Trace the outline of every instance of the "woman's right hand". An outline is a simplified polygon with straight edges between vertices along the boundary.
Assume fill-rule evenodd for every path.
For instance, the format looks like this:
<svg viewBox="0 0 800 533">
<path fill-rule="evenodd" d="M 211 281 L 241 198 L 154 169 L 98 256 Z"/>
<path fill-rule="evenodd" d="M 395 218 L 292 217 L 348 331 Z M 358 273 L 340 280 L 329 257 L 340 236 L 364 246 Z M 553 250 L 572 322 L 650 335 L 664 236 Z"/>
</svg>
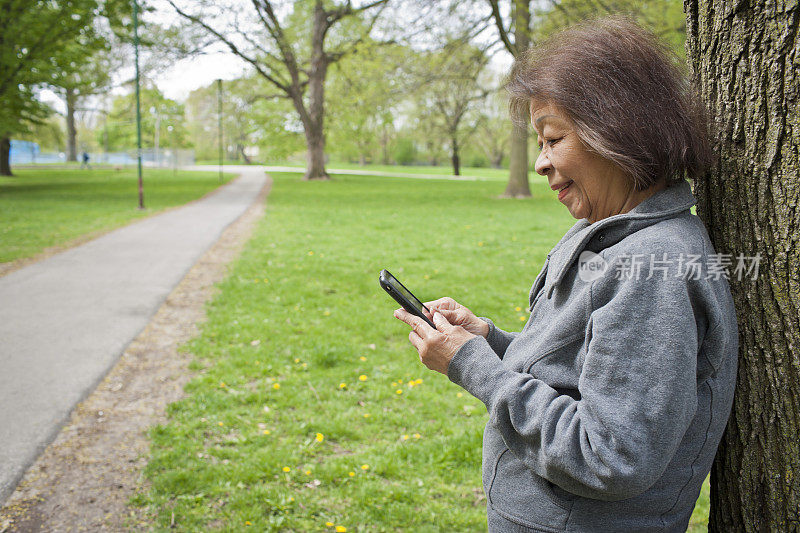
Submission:
<svg viewBox="0 0 800 533">
<path fill-rule="evenodd" d="M 444 297 L 424 304 L 433 312 L 439 311 L 449 323 L 455 326 L 461 326 L 467 331 L 475 335 L 486 337 L 489 331 L 489 325 L 478 317 L 466 307 L 458 303 L 453 299 L 449 297 Z M 432 316 L 427 317 L 432 320 Z"/>
</svg>

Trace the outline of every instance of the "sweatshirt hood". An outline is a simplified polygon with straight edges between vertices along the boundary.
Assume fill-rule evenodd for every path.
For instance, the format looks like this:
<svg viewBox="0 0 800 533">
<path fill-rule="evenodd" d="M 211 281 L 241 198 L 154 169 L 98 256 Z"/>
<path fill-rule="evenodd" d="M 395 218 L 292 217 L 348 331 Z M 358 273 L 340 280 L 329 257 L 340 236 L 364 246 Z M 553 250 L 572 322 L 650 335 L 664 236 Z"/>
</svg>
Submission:
<svg viewBox="0 0 800 533">
<path fill-rule="evenodd" d="M 549 283 L 545 287 L 545 293 L 549 299 L 555 287 L 559 284 L 572 264 L 592 239 L 597 239 L 600 244 L 617 242 L 626 236 L 667 218 L 673 217 L 690 209 L 696 202 L 689 181 L 684 179 L 653 194 L 626 213 L 611 216 L 593 223 L 584 218 L 577 221 L 548 254 L 549 268 L 553 274 Z"/>
</svg>

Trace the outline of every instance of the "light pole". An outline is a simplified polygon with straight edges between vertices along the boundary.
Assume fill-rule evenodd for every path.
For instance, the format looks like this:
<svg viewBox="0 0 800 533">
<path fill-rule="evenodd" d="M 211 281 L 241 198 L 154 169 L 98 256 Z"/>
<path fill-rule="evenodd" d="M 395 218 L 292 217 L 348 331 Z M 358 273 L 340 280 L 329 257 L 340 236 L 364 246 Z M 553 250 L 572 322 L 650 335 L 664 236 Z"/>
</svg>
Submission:
<svg viewBox="0 0 800 533">
<path fill-rule="evenodd" d="M 223 182 L 223 158 L 224 154 L 223 149 L 223 140 L 222 117 L 222 80 L 217 78 L 218 98 L 218 121 L 219 143 L 219 181 Z"/>
<path fill-rule="evenodd" d="M 133 0 L 133 14 L 134 36 L 136 82 L 135 81 L 136 103 L 137 144 L 138 187 L 139 209 L 144 209 L 143 183 L 142 174 L 142 161 L 141 124 L 140 101 L 140 82 L 139 59 L 138 15 L 138 0 Z"/>
</svg>

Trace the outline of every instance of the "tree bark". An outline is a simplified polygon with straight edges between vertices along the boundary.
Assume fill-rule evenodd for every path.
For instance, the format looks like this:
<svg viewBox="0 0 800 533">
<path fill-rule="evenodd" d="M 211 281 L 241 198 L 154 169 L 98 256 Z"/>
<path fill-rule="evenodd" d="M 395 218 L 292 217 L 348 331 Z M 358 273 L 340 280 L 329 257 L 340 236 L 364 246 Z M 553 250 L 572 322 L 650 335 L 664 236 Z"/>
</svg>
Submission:
<svg viewBox="0 0 800 533">
<path fill-rule="evenodd" d="M 65 90 L 66 112 L 67 146 L 67 161 L 77 162 L 77 150 L 75 116 L 75 111 L 77 96 L 74 89 L 68 88 Z"/>
<path fill-rule="evenodd" d="M 324 116 L 324 87 L 328 64 L 328 59 L 324 49 L 324 40 L 328 27 L 327 14 L 324 9 L 321 2 L 316 2 L 313 15 L 312 48 L 308 85 L 309 91 L 309 97 L 307 117 L 304 121 L 304 126 L 307 142 L 307 167 L 304 180 L 331 179 L 325 169 L 325 158 L 324 154 L 325 138 L 323 126 Z"/>
<path fill-rule="evenodd" d="M 528 158 L 528 131 L 515 125 L 512 130 L 509 169 L 509 179 L 504 196 L 520 198 L 531 196 L 528 178 L 529 163 Z M 530 9 L 529 0 L 515 0 L 515 58 L 527 50 L 530 44 Z"/>
<path fill-rule="evenodd" d="M 455 135 L 452 135 L 451 139 L 452 147 L 452 152 L 451 159 L 453 168 L 453 172 L 455 176 L 460 176 L 460 165 L 459 148 L 457 139 Z"/>
<path fill-rule="evenodd" d="M 10 137 L 2 137 L 0 140 L 0 176 L 13 176 L 10 165 Z"/>
<path fill-rule="evenodd" d="M 709 530 L 725 532 L 800 531 L 800 327 L 800 112 L 797 68 L 800 57 L 797 38 L 800 10 L 797 3 L 718 0 L 683 0 L 687 19 L 687 52 L 693 79 L 707 106 L 713 125 L 712 142 L 719 161 L 705 177 L 694 184 L 698 215 L 706 225 L 717 252 L 761 257 L 756 280 L 729 278 L 738 316 L 740 345 L 737 387 L 732 412 L 712 467 Z"/>
</svg>

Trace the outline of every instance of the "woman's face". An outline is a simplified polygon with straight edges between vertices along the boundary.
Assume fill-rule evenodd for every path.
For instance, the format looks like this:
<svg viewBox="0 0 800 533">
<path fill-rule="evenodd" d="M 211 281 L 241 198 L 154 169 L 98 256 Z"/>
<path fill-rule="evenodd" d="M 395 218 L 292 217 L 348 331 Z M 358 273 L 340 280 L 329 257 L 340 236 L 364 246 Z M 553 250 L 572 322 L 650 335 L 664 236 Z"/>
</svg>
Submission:
<svg viewBox="0 0 800 533">
<path fill-rule="evenodd" d="M 570 119 L 552 104 L 538 104 L 534 101 L 531 105 L 531 120 L 538 137 L 540 152 L 535 164 L 535 172 L 547 177 L 550 187 L 558 193 L 558 199 L 566 206 L 573 217 L 577 219 L 586 218 L 592 223 L 612 215 L 632 209 L 641 199 L 635 202 L 641 195 L 635 191 L 631 182 L 617 165 L 595 153 L 589 151 L 579 138 Z"/>
</svg>

